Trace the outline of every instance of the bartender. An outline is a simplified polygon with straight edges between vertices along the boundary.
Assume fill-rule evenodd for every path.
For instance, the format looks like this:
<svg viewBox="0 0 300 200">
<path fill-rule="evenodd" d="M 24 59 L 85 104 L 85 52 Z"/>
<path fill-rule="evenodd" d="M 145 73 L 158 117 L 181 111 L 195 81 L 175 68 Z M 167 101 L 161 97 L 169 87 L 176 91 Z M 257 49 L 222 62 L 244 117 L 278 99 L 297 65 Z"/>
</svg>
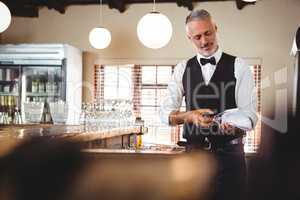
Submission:
<svg viewBox="0 0 300 200">
<path fill-rule="evenodd" d="M 168 86 L 168 92 L 166 98 L 161 105 L 160 116 L 162 121 L 170 125 L 175 125 L 184 124 L 183 136 L 187 141 L 187 150 L 191 151 L 201 149 L 208 150 L 214 154 L 218 162 L 218 171 L 214 191 L 215 191 L 213 199 L 221 199 L 242 200 L 246 182 L 246 169 L 242 138 L 245 133 L 231 124 L 225 122 L 215 123 L 213 115 L 222 113 L 235 108 L 236 116 L 242 116 L 250 122 L 252 130 L 255 126 L 257 121 L 256 110 L 255 86 L 252 74 L 250 68 L 242 59 L 224 52 L 218 44 L 217 37 L 217 27 L 209 12 L 205 10 L 194 10 L 186 18 L 185 28 L 187 36 L 196 50 L 195 56 L 176 65 L 172 78 Z M 186 107 L 186 111 L 179 111 L 184 96 Z"/>
</svg>

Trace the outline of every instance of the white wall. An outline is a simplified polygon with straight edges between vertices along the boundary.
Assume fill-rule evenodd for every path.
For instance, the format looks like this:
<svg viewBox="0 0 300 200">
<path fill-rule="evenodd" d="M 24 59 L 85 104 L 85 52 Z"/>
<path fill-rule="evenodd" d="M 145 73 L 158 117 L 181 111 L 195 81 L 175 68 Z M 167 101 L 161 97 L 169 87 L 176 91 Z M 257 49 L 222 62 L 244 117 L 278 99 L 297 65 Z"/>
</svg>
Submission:
<svg viewBox="0 0 300 200">
<path fill-rule="evenodd" d="M 129 5 L 125 13 L 119 13 L 119 11 L 110 9 L 106 6 L 103 7 L 104 26 L 108 28 L 112 34 L 112 44 L 106 49 L 97 51 L 91 48 L 88 41 L 88 35 L 90 30 L 94 27 L 99 25 L 99 6 L 71 6 L 67 8 L 65 16 L 53 10 L 41 9 L 39 18 L 14 18 L 10 27 L 2 35 L 2 43 L 25 43 L 29 42 L 38 43 L 43 42 L 68 43 L 77 47 L 84 51 L 95 52 L 95 54 L 85 53 L 89 56 L 85 59 L 84 79 L 88 81 L 92 82 L 93 63 L 103 60 L 108 60 L 119 59 L 153 62 L 157 60 L 167 60 L 174 61 L 193 56 L 194 52 L 189 42 L 186 38 L 184 30 L 184 20 L 189 11 L 185 8 L 176 6 L 176 4 L 165 3 L 163 4 L 157 4 L 157 9 L 169 17 L 172 22 L 174 30 L 172 39 L 167 46 L 159 50 L 153 50 L 145 48 L 138 40 L 136 34 L 136 26 L 140 18 L 152 8 L 152 4 L 139 4 Z M 288 84 L 280 84 L 280 88 L 291 85 L 291 80 L 293 59 L 289 55 L 293 36 L 297 28 L 300 24 L 300 1 L 296 0 L 260 0 L 254 5 L 249 5 L 241 10 L 237 9 L 234 1 L 218 2 L 206 2 L 194 3 L 195 8 L 203 8 L 210 11 L 218 25 L 219 31 L 219 38 L 221 46 L 225 51 L 241 57 L 261 58 L 261 62 L 263 69 L 263 77 L 270 85 L 263 90 L 263 110 L 266 115 L 272 115 L 274 109 L 274 105 L 279 103 L 275 99 L 275 95 L 278 87 L 274 81 L 274 72 L 286 67 L 288 68 Z M 85 91 L 86 99 L 90 99 L 89 94 Z M 280 75 L 285 74 L 280 71 Z"/>
</svg>

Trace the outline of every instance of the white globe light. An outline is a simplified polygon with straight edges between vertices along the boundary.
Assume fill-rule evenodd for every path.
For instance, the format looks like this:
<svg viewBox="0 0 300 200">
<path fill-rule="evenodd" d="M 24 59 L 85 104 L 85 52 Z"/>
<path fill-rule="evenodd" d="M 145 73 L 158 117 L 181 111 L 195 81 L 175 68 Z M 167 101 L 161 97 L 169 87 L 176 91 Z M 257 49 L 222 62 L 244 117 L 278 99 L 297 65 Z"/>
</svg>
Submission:
<svg viewBox="0 0 300 200">
<path fill-rule="evenodd" d="M 11 22 L 11 14 L 8 8 L 5 4 L 0 1 L 0 33 L 6 30 L 9 26 Z"/>
<path fill-rule="evenodd" d="M 158 12 L 152 12 L 143 16 L 140 20 L 137 26 L 137 34 L 139 39 L 142 44 L 149 48 L 156 49 L 164 47 L 170 40 L 172 36 L 172 25 L 169 19 L 164 15 Z"/>
<path fill-rule="evenodd" d="M 99 49 L 103 49 L 110 45 L 111 40 L 111 36 L 110 32 L 106 29 L 102 27 L 96 27 L 90 31 L 89 38 L 90 43 L 94 48 Z"/>
</svg>

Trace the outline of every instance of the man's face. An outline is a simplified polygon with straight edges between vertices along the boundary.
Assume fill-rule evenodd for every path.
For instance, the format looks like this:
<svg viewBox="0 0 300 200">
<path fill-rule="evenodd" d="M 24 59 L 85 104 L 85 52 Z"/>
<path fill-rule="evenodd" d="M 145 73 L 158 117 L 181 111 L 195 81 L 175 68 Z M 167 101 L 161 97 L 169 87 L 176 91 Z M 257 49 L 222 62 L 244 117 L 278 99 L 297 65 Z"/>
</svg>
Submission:
<svg viewBox="0 0 300 200">
<path fill-rule="evenodd" d="M 207 57 L 213 55 L 211 54 L 215 53 L 218 47 L 217 41 L 216 34 L 217 29 L 214 23 L 209 19 L 204 19 L 206 20 L 196 20 L 188 22 L 186 26 L 186 30 L 188 38 L 189 38 L 198 52 L 202 55 Z"/>
</svg>

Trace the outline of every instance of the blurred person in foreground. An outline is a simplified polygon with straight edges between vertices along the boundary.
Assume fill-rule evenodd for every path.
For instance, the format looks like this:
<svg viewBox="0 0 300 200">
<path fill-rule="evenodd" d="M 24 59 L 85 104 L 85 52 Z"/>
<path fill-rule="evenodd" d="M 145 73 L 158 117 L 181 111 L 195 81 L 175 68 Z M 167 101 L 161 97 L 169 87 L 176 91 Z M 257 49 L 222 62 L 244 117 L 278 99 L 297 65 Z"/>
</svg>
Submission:
<svg viewBox="0 0 300 200">
<path fill-rule="evenodd" d="M 0 139 L 0 200 L 97 200 L 101 199 L 106 200 L 187 200 L 206 200 L 210 193 L 210 185 L 215 172 L 215 163 L 211 156 L 207 154 L 172 155 L 168 156 L 164 155 L 135 154 L 99 153 L 96 148 L 95 153 L 82 150 L 82 145 L 62 140 L 55 140 L 47 138 L 35 138 L 20 142 L 13 148 L 9 151 L 5 151 L 5 156 L 2 152 L 1 144 L 9 142 Z M 185 169 L 190 168 L 187 173 Z"/>
</svg>

